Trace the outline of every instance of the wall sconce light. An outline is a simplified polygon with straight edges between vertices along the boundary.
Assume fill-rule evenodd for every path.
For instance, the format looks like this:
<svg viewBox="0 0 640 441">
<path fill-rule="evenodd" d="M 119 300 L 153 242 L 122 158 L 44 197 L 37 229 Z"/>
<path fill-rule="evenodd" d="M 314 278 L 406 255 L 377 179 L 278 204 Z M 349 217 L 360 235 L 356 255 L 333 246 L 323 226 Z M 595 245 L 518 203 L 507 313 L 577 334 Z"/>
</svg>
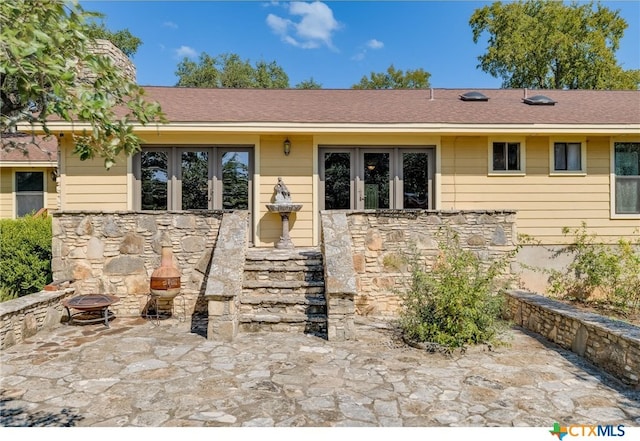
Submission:
<svg viewBox="0 0 640 441">
<path fill-rule="evenodd" d="M 59 175 L 58 173 L 58 169 L 56 168 L 51 171 L 50 176 L 52 181 L 55 182 L 57 181 Z"/>
<path fill-rule="evenodd" d="M 287 157 L 290 153 L 291 149 L 291 143 L 288 138 L 286 138 L 283 144 L 283 147 L 284 153 Z"/>
</svg>

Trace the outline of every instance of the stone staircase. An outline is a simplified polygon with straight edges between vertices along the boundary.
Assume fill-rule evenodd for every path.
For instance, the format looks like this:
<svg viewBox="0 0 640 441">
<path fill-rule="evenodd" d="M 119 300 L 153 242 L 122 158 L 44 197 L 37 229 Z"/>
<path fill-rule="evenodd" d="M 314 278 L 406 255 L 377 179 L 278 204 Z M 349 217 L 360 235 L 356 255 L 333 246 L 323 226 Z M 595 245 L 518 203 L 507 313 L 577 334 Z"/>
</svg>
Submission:
<svg viewBox="0 0 640 441">
<path fill-rule="evenodd" d="M 298 248 L 289 250 L 273 249 L 249 248 L 246 257 L 242 293 L 240 297 L 239 320 L 239 328 L 240 332 L 265 331 L 302 332 L 327 337 L 327 313 L 324 286 L 324 274 L 322 252 L 317 248 Z"/>
</svg>

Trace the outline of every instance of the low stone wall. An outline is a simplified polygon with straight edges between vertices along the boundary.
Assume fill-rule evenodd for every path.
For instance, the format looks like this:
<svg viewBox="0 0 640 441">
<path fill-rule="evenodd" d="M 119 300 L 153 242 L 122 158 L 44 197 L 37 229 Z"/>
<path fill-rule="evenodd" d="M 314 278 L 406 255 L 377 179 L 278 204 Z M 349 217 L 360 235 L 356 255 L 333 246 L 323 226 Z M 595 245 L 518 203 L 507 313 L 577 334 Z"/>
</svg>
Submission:
<svg viewBox="0 0 640 441">
<path fill-rule="evenodd" d="M 118 316 L 138 316 L 147 308 L 151 274 L 160 265 L 161 245 L 171 245 L 175 262 L 181 273 L 181 294 L 185 297 L 164 301 L 160 309 L 172 308 L 176 315 L 207 314 L 207 305 L 203 298 L 212 251 L 216 245 L 220 223 L 223 215 L 222 211 L 164 212 L 124 212 L 66 211 L 53 213 L 52 267 L 54 280 L 73 279 L 77 294 L 105 293 L 119 296 L 120 302 L 110 307 Z"/>
<path fill-rule="evenodd" d="M 351 238 L 348 227 L 349 225 L 345 214 L 340 212 L 324 211 L 321 213 L 322 225 L 322 248 L 324 265 L 325 293 L 327 312 L 327 335 L 329 340 L 336 340 L 340 341 L 356 339 L 354 319 L 355 313 L 354 299 L 357 294 L 356 283 L 356 276 L 353 262 Z"/>
<path fill-rule="evenodd" d="M 414 249 L 419 255 L 419 259 L 428 269 L 440 254 L 439 245 L 444 230 L 450 229 L 458 234 L 462 247 L 477 252 L 483 261 L 501 257 L 514 250 L 517 242 L 516 219 L 516 211 L 440 211 L 418 210 L 364 210 L 364 211 L 345 211 L 352 240 L 353 260 L 356 276 L 356 287 L 355 308 L 359 315 L 391 316 L 397 314 L 401 301 L 397 293 L 405 289 L 410 276 L 407 260 L 413 258 Z"/>
<path fill-rule="evenodd" d="M 74 295 L 76 289 L 69 287 L 54 291 L 43 291 L 0 303 L 0 349 L 4 349 L 19 343 L 41 331 L 53 328 L 60 325 L 62 318 L 66 313 L 62 303 L 65 299 Z"/>
<path fill-rule="evenodd" d="M 248 212 L 237 212 L 224 216 L 220 228 L 220 233 L 224 240 L 215 248 L 206 284 L 206 290 L 204 296 L 208 303 L 207 339 L 213 340 L 232 341 L 237 335 L 239 328 L 239 306 L 243 280 L 246 252 L 248 244 Z"/>
<path fill-rule="evenodd" d="M 572 351 L 628 384 L 640 389 L 640 328 L 629 324 L 594 314 L 581 311 L 568 305 L 540 295 L 519 291 L 510 291 L 507 296 L 507 318 L 517 324 L 542 336 L 564 348 Z"/>
</svg>

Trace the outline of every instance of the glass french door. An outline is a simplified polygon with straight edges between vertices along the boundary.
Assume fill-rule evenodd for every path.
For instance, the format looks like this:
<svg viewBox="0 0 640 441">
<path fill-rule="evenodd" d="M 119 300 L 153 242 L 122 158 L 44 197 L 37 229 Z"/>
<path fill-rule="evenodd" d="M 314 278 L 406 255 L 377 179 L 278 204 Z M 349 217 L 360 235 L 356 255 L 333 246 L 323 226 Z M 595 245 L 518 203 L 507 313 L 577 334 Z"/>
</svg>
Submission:
<svg viewBox="0 0 640 441">
<path fill-rule="evenodd" d="M 434 209 L 433 188 L 433 176 L 435 172 L 434 148 L 374 148 L 354 147 L 352 148 L 320 148 L 320 175 L 321 209 Z"/>
<path fill-rule="evenodd" d="M 392 158 L 393 150 L 386 150 L 374 151 L 361 148 L 359 156 L 357 182 L 358 200 L 356 205 L 356 209 L 388 209 L 393 207 L 393 200 L 391 189 L 393 184 L 392 180 L 391 171 L 393 169 Z"/>
<path fill-rule="evenodd" d="M 179 210 L 224 209 L 251 210 L 252 156 L 252 149 L 248 147 L 146 147 L 134 160 L 136 171 L 139 199 L 139 205 L 142 210 Z"/>
</svg>

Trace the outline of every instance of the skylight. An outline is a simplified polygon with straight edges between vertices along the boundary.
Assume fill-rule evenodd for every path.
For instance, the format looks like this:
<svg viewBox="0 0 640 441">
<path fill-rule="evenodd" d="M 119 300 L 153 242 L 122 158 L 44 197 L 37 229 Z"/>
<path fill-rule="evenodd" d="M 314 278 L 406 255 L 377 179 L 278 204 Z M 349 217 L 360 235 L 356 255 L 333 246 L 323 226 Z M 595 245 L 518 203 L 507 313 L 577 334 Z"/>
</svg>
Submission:
<svg viewBox="0 0 640 441">
<path fill-rule="evenodd" d="M 481 93 L 476 91 L 471 91 L 473 92 L 468 92 L 464 94 L 460 95 L 460 99 L 464 101 L 488 101 L 489 99 L 488 97 Z"/>
<path fill-rule="evenodd" d="M 523 100 L 526 104 L 533 105 L 555 105 L 556 103 L 557 102 L 548 97 L 543 95 L 536 95 L 531 97 L 525 98 Z"/>
</svg>

